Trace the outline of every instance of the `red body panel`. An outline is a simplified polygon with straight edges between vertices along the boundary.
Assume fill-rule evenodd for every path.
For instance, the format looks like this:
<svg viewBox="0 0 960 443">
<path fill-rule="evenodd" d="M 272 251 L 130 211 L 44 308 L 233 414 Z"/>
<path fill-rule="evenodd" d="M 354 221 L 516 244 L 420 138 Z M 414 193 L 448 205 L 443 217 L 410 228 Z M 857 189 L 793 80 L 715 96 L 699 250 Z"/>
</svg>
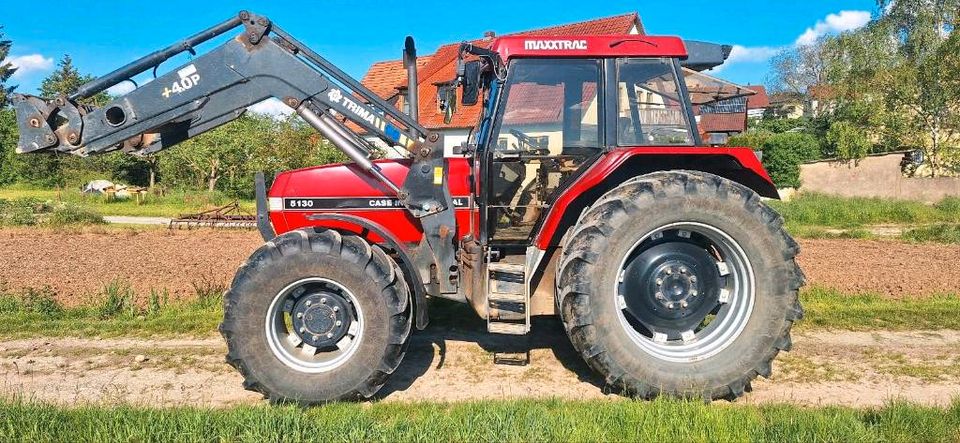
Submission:
<svg viewBox="0 0 960 443">
<path fill-rule="evenodd" d="M 498 38 L 491 48 L 499 54 L 504 61 L 517 57 L 616 57 L 620 56 L 643 57 L 686 57 L 688 54 L 683 40 L 676 37 L 660 37 L 636 35 L 614 35 L 610 36 L 511 36 Z"/>
<path fill-rule="evenodd" d="M 283 172 L 277 176 L 268 194 L 270 198 L 297 199 L 357 199 L 367 198 L 371 200 L 395 197 L 389 190 L 352 164 L 334 164 Z M 361 231 L 359 227 L 343 222 L 309 220 L 308 217 L 314 214 L 333 213 L 354 215 L 371 221 L 383 227 L 394 236 L 397 241 L 405 243 L 415 243 L 420 241 L 423 235 L 419 221 L 402 207 L 384 208 L 284 209 L 270 213 L 270 218 L 276 232 L 280 234 L 304 227 L 321 226 L 345 229 L 356 232 Z M 470 228 L 470 215 L 473 205 L 470 182 L 470 160 L 462 158 L 450 158 L 449 163 L 449 174 L 447 178 L 452 196 L 469 199 L 469 207 L 455 209 L 458 226 L 458 238 L 466 235 Z M 410 167 L 410 160 L 381 160 L 376 162 L 387 176 L 395 183 L 402 184 Z"/>
<path fill-rule="evenodd" d="M 705 147 L 633 147 L 612 150 L 594 163 L 575 183 L 562 192 L 547 213 L 533 244 L 543 250 L 547 249 L 568 206 L 579 196 L 602 182 L 625 162 L 634 156 L 673 155 L 725 155 L 734 158 L 743 168 L 751 171 L 764 180 L 770 182 L 769 177 L 751 148 Z M 273 198 L 322 198 L 335 199 L 366 198 L 372 199 L 393 197 L 391 192 L 351 164 L 335 164 L 290 171 L 279 174 L 267 196 Z M 383 227 L 401 243 L 419 243 L 423 235 L 420 223 L 402 207 L 369 209 L 357 208 L 305 209 L 274 211 L 270 213 L 271 222 L 278 234 L 305 227 L 321 226 L 359 232 L 362 228 L 345 222 L 308 220 L 309 215 L 327 213 L 348 214 L 366 219 Z M 469 200 L 469 205 L 455 210 L 459 239 L 469 233 L 472 226 L 480 226 L 477 218 L 472 225 L 469 217 L 480 215 L 471 196 L 471 159 L 449 158 L 449 174 L 447 178 L 452 196 Z M 387 176 L 396 183 L 402 183 L 409 168 L 410 160 L 383 160 L 377 162 Z M 372 241 L 380 241 L 374 235 Z"/>
<path fill-rule="evenodd" d="M 616 149 L 610 152 L 596 162 L 574 183 L 561 194 L 550 208 L 540 230 L 536 235 L 534 243 L 540 250 L 546 250 L 549 246 L 563 215 L 570 204 L 580 195 L 600 183 L 627 160 L 637 155 L 727 155 L 736 159 L 744 168 L 754 172 L 763 179 L 772 183 L 767 173 L 755 154 L 750 148 L 708 147 L 636 147 Z"/>
</svg>

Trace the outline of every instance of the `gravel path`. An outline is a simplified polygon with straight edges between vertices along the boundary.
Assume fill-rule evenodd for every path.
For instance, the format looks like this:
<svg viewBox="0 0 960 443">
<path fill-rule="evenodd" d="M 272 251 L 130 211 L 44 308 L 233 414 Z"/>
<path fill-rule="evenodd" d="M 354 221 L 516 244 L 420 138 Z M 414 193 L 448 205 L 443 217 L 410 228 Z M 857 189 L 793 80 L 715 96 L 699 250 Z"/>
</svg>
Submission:
<svg viewBox="0 0 960 443">
<path fill-rule="evenodd" d="M 143 341 L 134 340 L 36 339 L 0 342 L 0 394 L 68 404 L 82 403 L 220 406 L 261 403 L 260 395 L 242 390 L 240 376 L 223 362 L 225 348 L 220 338 Z M 773 379 L 754 382 L 753 391 L 737 402 L 750 404 L 787 402 L 808 405 L 879 406 L 893 398 L 931 405 L 946 405 L 960 393 L 960 367 L 956 356 L 960 350 L 960 331 L 863 333 L 845 332 L 819 332 L 796 335 L 794 351 L 780 356 L 775 363 Z M 620 399 L 606 394 L 602 383 L 574 353 L 556 321 L 538 324 L 530 340 L 531 364 L 527 366 L 494 365 L 491 352 L 504 349 L 510 343 L 479 332 L 429 330 L 414 336 L 408 355 L 379 395 L 383 401 L 449 401 L 515 398 Z"/>
</svg>

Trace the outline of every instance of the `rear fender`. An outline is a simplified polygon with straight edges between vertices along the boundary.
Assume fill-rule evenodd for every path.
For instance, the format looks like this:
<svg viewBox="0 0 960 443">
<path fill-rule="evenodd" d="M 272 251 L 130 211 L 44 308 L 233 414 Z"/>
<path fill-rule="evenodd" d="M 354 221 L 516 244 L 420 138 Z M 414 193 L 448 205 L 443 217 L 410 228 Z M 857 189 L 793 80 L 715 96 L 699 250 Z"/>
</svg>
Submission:
<svg viewBox="0 0 960 443">
<path fill-rule="evenodd" d="M 754 152 L 750 148 L 660 147 L 640 147 L 613 150 L 600 158 L 573 183 L 564 189 L 555 199 L 549 210 L 534 231 L 533 243 L 540 251 L 559 246 L 561 238 L 568 229 L 575 224 L 581 213 L 602 195 L 622 183 L 634 177 L 659 171 L 674 170 L 694 170 L 715 174 L 746 186 L 764 197 L 778 198 L 777 190 Z"/>
</svg>

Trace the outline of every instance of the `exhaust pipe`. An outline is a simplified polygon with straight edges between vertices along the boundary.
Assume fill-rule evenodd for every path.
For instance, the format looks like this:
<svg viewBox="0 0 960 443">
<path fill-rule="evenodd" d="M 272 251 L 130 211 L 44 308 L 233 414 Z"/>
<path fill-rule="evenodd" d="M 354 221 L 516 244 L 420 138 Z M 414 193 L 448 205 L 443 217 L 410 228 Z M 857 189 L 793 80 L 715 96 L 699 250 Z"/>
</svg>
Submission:
<svg viewBox="0 0 960 443">
<path fill-rule="evenodd" d="M 406 36 L 403 53 L 403 64 L 407 72 L 407 100 L 409 108 L 409 115 L 411 119 L 419 123 L 418 114 L 418 92 L 417 87 L 418 83 L 417 74 L 417 58 L 414 40 L 412 36 Z M 416 134 L 422 136 L 425 134 Z"/>
</svg>

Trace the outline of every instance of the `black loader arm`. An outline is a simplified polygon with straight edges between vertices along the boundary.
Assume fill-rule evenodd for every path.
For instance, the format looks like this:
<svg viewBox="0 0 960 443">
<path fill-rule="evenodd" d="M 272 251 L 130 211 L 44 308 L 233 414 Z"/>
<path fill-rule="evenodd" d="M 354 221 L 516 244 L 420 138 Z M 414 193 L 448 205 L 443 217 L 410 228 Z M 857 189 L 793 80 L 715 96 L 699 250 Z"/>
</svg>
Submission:
<svg viewBox="0 0 960 443">
<path fill-rule="evenodd" d="M 360 83 L 272 23 L 268 18 L 241 10 L 237 16 L 81 86 L 74 94 L 49 99 L 26 95 L 13 95 L 20 135 L 17 153 L 69 153 L 84 156 L 120 150 L 133 154 L 152 154 L 239 118 L 249 106 L 274 96 L 282 101 L 354 161 L 366 173 L 371 175 L 398 196 L 408 210 L 422 222 L 435 268 L 441 271 L 456 269 L 454 241 L 455 222 L 440 138 L 366 88 Z M 98 108 L 83 105 L 79 102 L 158 65 L 176 55 L 187 51 L 195 55 L 194 46 L 241 27 L 242 34 Z M 403 146 L 412 154 L 413 164 L 402 186 L 392 182 L 369 157 L 372 145 L 340 119 L 345 117 L 391 145 Z M 433 275 L 443 293 L 456 292 L 456 281 L 445 275 Z"/>
</svg>

